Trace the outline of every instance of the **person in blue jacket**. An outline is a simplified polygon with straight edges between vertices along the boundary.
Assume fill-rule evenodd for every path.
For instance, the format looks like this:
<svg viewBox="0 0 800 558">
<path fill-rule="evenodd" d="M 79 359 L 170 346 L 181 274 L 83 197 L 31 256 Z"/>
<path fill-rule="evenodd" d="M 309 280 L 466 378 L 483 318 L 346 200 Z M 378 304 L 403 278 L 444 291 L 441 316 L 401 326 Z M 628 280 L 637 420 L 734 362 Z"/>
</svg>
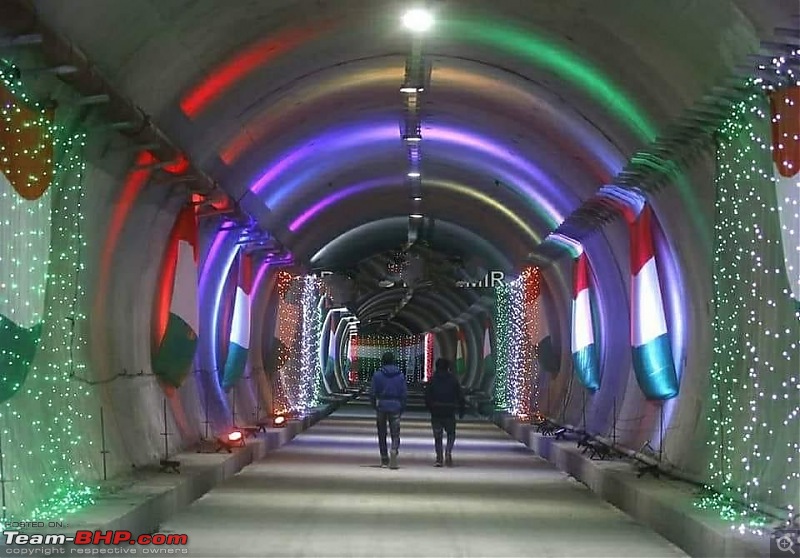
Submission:
<svg viewBox="0 0 800 558">
<path fill-rule="evenodd" d="M 385 352 L 382 357 L 382 365 L 375 373 L 373 377 L 370 392 L 370 399 L 372 406 L 377 411 L 377 424 L 379 448 L 381 457 L 381 466 L 397 469 L 397 458 L 400 442 L 400 418 L 406 407 L 407 395 L 406 379 L 396 364 L 394 354 L 390 352 Z M 391 454 L 387 449 L 387 421 L 391 438 Z"/>
</svg>

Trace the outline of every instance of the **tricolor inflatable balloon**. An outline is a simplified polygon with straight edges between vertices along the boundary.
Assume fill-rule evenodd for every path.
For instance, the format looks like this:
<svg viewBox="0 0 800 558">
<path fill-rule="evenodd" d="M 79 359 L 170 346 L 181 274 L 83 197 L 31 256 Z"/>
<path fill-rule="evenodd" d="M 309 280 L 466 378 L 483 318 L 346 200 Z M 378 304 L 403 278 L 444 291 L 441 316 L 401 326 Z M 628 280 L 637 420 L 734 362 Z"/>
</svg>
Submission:
<svg viewBox="0 0 800 558">
<path fill-rule="evenodd" d="M 594 336 L 594 328 L 591 304 L 591 277 L 588 259 L 585 253 L 581 253 L 575 261 L 573 277 L 572 325 L 571 338 L 571 349 L 574 371 L 581 382 L 589 391 L 596 392 L 600 387 L 600 379 L 598 357 Z"/>
<path fill-rule="evenodd" d="M 637 217 L 631 214 L 629 219 L 631 278 L 631 321 L 630 328 L 634 370 L 639 385 L 648 400 L 668 400 L 678 395 L 679 385 L 673 360 L 671 346 L 665 314 L 652 233 L 653 221 L 652 211 L 649 205 L 645 204 Z"/>
</svg>

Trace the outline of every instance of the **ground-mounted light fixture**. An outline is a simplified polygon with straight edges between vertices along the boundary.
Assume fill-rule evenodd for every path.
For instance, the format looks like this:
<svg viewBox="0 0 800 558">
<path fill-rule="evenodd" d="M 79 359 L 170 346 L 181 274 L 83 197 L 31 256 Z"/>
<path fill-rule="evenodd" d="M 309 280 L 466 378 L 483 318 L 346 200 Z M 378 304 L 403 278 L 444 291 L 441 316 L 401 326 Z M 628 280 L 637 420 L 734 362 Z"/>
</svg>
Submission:
<svg viewBox="0 0 800 558">
<path fill-rule="evenodd" d="M 214 453 L 224 450 L 231 454 L 233 449 L 234 448 L 245 446 L 245 436 L 241 430 L 236 429 L 223 436 L 217 437 L 217 445 Z"/>
</svg>

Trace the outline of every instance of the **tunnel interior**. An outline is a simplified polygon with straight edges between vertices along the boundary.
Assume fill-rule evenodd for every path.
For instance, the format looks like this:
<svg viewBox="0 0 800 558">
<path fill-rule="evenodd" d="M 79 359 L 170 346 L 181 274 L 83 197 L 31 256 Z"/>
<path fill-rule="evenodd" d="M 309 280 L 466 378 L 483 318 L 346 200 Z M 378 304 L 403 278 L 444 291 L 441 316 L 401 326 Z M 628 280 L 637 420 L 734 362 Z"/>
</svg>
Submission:
<svg viewBox="0 0 800 558">
<path fill-rule="evenodd" d="M 795 0 L 538 2 L 340 0 L 260 2 L 181 1 L 0 1 L 0 363 L 0 470 L 4 522 L 60 519 L 92 506 L 108 482 L 253 424 L 300 420 L 344 395 L 366 390 L 385 350 L 395 352 L 411 386 L 424 386 L 438 357 L 450 359 L 476 417 L 509 416 L 521 424 L 549 424 L 591 437 L 703 489 L 694 502 L 740 530 L 761 534 L 765 526 L 796 522 L 800 490 L 798 424 L 800 409 L 800 78 L 800 11 Z"/>
</svg>

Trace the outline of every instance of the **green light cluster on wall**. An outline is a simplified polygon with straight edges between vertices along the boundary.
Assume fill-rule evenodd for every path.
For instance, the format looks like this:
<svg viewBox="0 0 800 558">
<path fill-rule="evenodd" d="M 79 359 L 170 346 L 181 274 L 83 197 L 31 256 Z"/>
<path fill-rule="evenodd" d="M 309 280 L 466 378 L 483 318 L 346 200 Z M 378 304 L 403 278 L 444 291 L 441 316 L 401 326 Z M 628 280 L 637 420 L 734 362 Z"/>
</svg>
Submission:
<svg viewBox="0 0 800 558">
<path fill-rule="evenodd" d="M 27 133 L 32 128 L 43 128 L 41 137 L 52 141 L 53 161 L 47 176 L 27 175 L 32 184 L 50 183 L 49 193 L 50 211 L 40 221 L 40 227 L 51 226 L 51 237 L 45 253 L 23 253 L 16 256 L 27 263 L 17 283 L 2 287 L 4 297 L 25 297 L 44 294 L 40 337 L 25 382 L 13 396 L 0 405 L 0 437 L 2 441 L 4 490 L 7 504 L 3 512 L 4 520 L 25 521 L 59 519 L 91 503 L 95 489 L 81 477 L 91 475 L 92 465 L 86 455 L 93 451 L 91 439 L 84 435 L 93 416 L 84 411 L 90 406 L 91 387 L 71 380 L 71 376 L 80 375 L 85 367 L 82 357 L 85 346 L 83 331 L 86 318 L 81 309 L 85 294 L 81 281 L 84 268 L 81 256 L 87 251 L 81 228 L 84 218 L 82 209 L 85 133 L 52 122 L 46 109 L 36 104 L 25 92 L 24 85 L 12 67 L 10 72 L 0 73 L 2 84 L 13 94 L 19 105 L 28 108 L 34 116 L 10 132 Z M 0 225 L 5 233 L 38 238 L 44 230 L 15 230 L 15 222 L 6 217 Z M 20 113 L 12 115 L 7 104 L 0 125 L 6 124 Z M 11 158 L 15 155 L 6 151 L 2 157 Z"/>
<path fill-rule="evenodd" d="M 786 277 L 778 207 L 772 161 L 769 103 L 764 93 L 753 87 L 753 93 L 735 107 L 731 115 L 718 131 L 714 268 L 714 358 L 709 389 L 711 399 L 708 476 L 712 493 L 698 502 L 700 507 L 715 509 L 738 530 L 760 532 L 765 523 L 765 511 L 781 510 L 788 521 L 796 517 L 800 484 L 800 442 L 798 437 L 800 406 L 800 315 L 793 301 Z"/>
</svg>

